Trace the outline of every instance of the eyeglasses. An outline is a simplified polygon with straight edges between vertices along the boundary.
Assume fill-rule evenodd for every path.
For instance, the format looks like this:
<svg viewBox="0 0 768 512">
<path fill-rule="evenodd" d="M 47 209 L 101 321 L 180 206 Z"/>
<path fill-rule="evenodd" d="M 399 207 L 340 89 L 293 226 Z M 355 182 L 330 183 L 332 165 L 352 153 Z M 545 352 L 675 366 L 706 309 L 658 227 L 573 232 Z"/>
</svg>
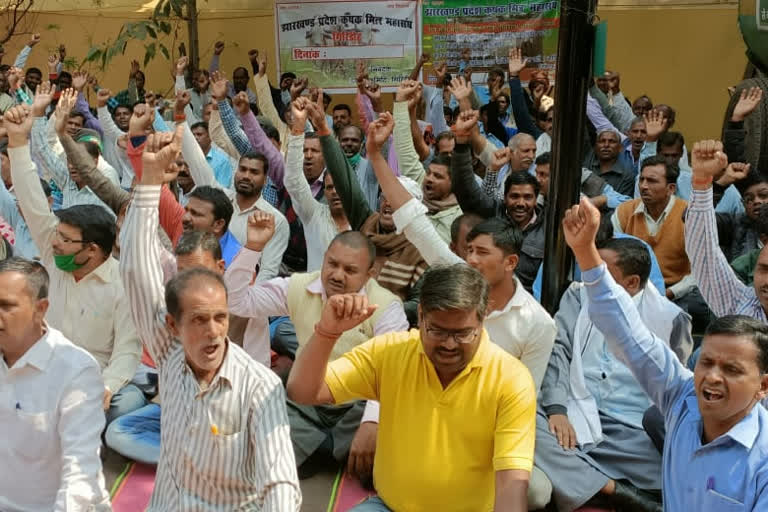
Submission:
<svg viewBox="0 0 768 512">
<path fill-rule="evenodd" d="M 71 239 L 62 234 L 61 232 L 57 230 L 56 233 L 57 237 L 61 242 L 66 243 L 84 243 L 82 244 L 92 243 L 91 241 L 85 240 L 77 240 Z"/>
<path fill-rule="evenodd" d="M 468 330 L 456 331 L 447 331 L 442 329 L 430 327 L 429 325 L 425 323 L 425 330 L 428 336 L 437 342 L 442 342 L 447 341 L 451 336 L 455 342 L 459 344 L 468 344 L 474 341 L 478 334 L 478 329 L 474 328 Z"/>
</svg>

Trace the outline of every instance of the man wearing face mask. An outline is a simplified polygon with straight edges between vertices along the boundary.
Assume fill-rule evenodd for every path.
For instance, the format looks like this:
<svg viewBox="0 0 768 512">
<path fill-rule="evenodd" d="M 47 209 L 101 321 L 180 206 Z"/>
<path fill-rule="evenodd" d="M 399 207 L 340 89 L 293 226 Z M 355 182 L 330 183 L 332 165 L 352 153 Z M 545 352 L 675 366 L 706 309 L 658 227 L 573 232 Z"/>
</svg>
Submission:
<svg viewBox="0 0 768 512">
<path fill-rule="evenodd" d="M 4 124 L 8 128 L 12 178 L 18 200 L 33 239 L 40 250 L 41 261 L 49 272 L 51 281 L 50 307 L 46 316 L 48 322 L 93 355 L 100 365 L 105 384 L 103 403 L 108 422 L 140 406 L 141 390 L 128 383 L 135 373 L 141 352 L 141 344 L 131 318 L 122 283 L 119 278 L 117 261 L 110 257 L 115 239 L 115 219 L 105 208 L 94 205 L 78 205 L 52 213 L 41 189 L 35 165 L 32 161 L 27 142 L 34 121 L 27 106 L 20 106 L 7 111 Z"/>
</svg>

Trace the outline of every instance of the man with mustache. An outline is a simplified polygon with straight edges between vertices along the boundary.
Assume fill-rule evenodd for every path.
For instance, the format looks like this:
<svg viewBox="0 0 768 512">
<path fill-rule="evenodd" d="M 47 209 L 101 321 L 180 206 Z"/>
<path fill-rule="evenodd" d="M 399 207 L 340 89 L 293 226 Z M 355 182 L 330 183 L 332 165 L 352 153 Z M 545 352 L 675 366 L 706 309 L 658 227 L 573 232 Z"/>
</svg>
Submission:
<svg viewBox="0 0 768 512">
<path fill-rule="evenodd" d="M 393 217 L 398 231 L 402 231 L 430 265 L 466 262 L 484 276 L 489 286 L 489 302 L 484 324 L 492 342 L 520 360 L 530 370 L 537 391 L 541 383 L 551 354 L 556 332 L 554 321 L 535 299 L 525 290 L 515 274 L 522 243 L 522 235 L 516 226 L 503 219 L 473 220 L 471 214 L 465 214 L 471 226 L 456 225 L 456 238 L 449 247 L 437 234 L 435 228 L 427 219 L 426 210 L 394 176 L 383 158 L 377 157 L 373 161 L 384 194 L 389 197 L 394 210 Z M 548 479 L 539 471 L 534 469 L 528 491 L 528 501 L 530 509 L 543 508 L 549 501 L 552 489 Z M 384 114 L 376 122 L 391 130 L 391 116 Z"/>
<path fill-rule="evenodd" d="M 393 142 L 396 150 L 397 162 L 403 176 L 407 177 L 421 185 L 423 201 L 429 212 L 428 217 L 445 243 L 451 242 L 450 228 L 454 220 L 463 213 L 452 190 L 452 181 L 450 173 L 450 153 L 438 153 L 425 168 L 415 148 L 412 125 L 415 121 L 415 109 L 412 103 L 419 100 L 421 83 L 411 80 L 402 82 L 396 94 L 393 114 L 395 125 L 393 132 Z"/>
<path fill-rule="evenodd" d="M 309 99 L 301 97 L 291 103 L 293 125 L 289 141 L 285 164 L 284 185 L 291 197 L 293 206 L 305 229 L 305 237 L 307 245 L 307 270 L 313 272 L 320 269 L 325 253 L 333 238 L 339 233 L 351 229 L 340 197 L 335 187 L 332 175 L 327 172 L 324 177 L 324 193 L 326 204 L 315 199 L 302 171 L 303 163 L 303 151 L 305 138 L 304 129 L 307 120 Z M 360 132 L 355 126 L 345 128 L 342 132 Z M 375 191 L 378 195 L 378 185 L 374 176 Z"/>
<path fill-rule="evenodd" d="M 768 412 L 757 403 L 768 393 L 768 328 L 763 321 L 740 315 L 726 315 L 709 324 L 701 345 L 702 350 L 693 372 L 684 367 L 670 347 L 646 327 L 631 297 L 614 281 L 594 243 L 600 220 L 600 212 L 583 198 L 580 203 L 567 211 L 563 223 L 565 238 L 583 272 L 583 279 L 587 293 L 589 318 L 605 337 L 606 344 L 630 369 L 640 385 L 661 411 L 668 429 L 662 464 L 662 486 L 664 509 L 720 512 L 729 510 L 762 511 L 768 507 Z M 714 144 L 707 143 L 694 150 L 694 167 L 701 186 L 718 171 L 723 163 Z M 708 206 L 711 210 L 711 199 L 705 191 Z"/>
<path fill-rule="evenodd" d="M 652 247 L 662 271 L 666 288 L 666 296 L 689 314 L 693 320 L 693 333 L 703 332 L 708 322 L 709 311 L 700 294 L 696 280 L 692 274 L 689 258 L 685 251 L 683 234 L 685 229 L 684 225 L 683 214 L 688 205 L 686 201 L 675 196 L 676 186 L 679 170 L 677 166 L 670 163 L 662 156 L 647 157 L 643 162 L 639 179 L 640 198 L 625 202 L 616 209 L 611 218 L 615 233 L 623 233 L 634 236 L 646 242 Z"/>
<path fill-rule="evenodd" d="M 471 166 L 471 149 L 469 143 L 473 132 L 477 130 L 477 121 L 478 115 L 476 111 L 463 111 L 456 124 L 457 144 L 451 160 L 451 169 L 453 181 L 453 190 L 463 211 L 477 214 L 485 218 L 497 217 L 513 223 L 523 232 L 523 241 L 518 265 L 515 272 L 524 288 L 530 292 L 539 266 L 543 258 L 544 246 L 544 231 L 546 224 L 543 209 L 536 204 L 540 188 L 536 177 L 525 171 L 510 173 L 505 180 L 503 200 L 485 193 L 475 181 Z"/>
<path fill-rule="evenodd" d="M 355 293 L 364 295 L 380 306 L 375 314 L 360 326 L 344 333 L 334 353 L 334 358 L 374 336 L 385 333 L 407 330 L 408 324 L 401 301 L 392 293 L 384 288 L 373 278 L 375 254 L 376 249 L 367 237 L 356 231 L 340 232 L 331 242 L 325 253 L 321 269 L 311 273 L 294 273 L 288 278 L 276 278 L 249 285 L 255 266 L 259 264 L 262 252 L 274 233 L 274 221 L 249 223 L 248 238 L 244 247 L 227 270 L 224 277 L 229 293 L 229 309 L 231 313 L 248 318 L 260 318 L 270 316 L 289 316 L 295 328 L 299 354 L 311 336 L 325 304 L 336 295 Z M 332 459 L 342 464 L 346 461 L 350 472 L 366 479 L 370 478 L 378 426 L 378 404 L 374 402 L 357 402 L 336 407 L 321 407 L 304 406 L 288 402 L 288 413 L 297 465 L 301 478 L 311 476 L 320 464 Z"/>
<path fill-rule="evenodd" d="M 491 342 L 483 326 L 488 306 L 488 284 L 478 271 L 462 263 L 432 267 L 425 274 L 419 310 L 419 329 L 375 337 L 328 363 L 340 346 L 342 333 L 365 321 L 381 307 L 369 297 L 357 294 L 337 295 L 328 301 L 303 352 L 298 356 L 287 386 L 289 397 L 306 404 L 339 404 L 363 398 L 382 402 L 381 431 L 375 456 L 374 473 L 378 495 L 352 508 L 357 512 L 456 510 L 522 512 L 528 509 L 526 495 L 533 459 L 535 408 L 535 387 L 525 366 Z"/>
<path fill-rule="evenodd" d="M 632 196 L 634 191 L 635 175 L 632 168 L 625 159 L 621 158 L 622 147 L 619 133 L 612 129 L 603 129 L 598 132 L 592 155 L 588 155 L 584 163 L 584 167 L 594 172 L 609 184 L 617 192 L 625 196 Z"/>
<path fill-rule="evenodd" d="M 259 274 L 260 281 L 277 276 L 288 241 L 289 229 L 285 217 L 263 197 L 262 192 L 267 180 L 268 161 L 265 156 L 257 153 L 247 153 L 241 156 L 234 174 L 234 190 L 221 187 L 201 148 L 185 121 L 184 108 L 188 103 L 190 98 L 187 91 L 179 91 L 174 109 L 177 123 L 184 125 L 182 151 L 184 159 L 188 164 L 191 176 L 197 187 L 211 187 L 223 191 L 230 202 L 233 210 L 229 226 L 221 231 L 220 237 L 232 236 L 237 244 L 241 245 L 245 242 L 248 217 L 256 210 L 269 213 L 275 217 L 276 235 L 265 250 Z M 197 203 L 196 189 L 190 193 L 189 202 L 185 208 L 189 214 L 184 216 L 185 230 L 189 228 L 200 229 L 201 225 L 194 225 L 197 219 L 209 209 Z M 229 264 L 236 251 L 232 252 L 225 249 L 225 260 Z"/>
<path fill-rule="evenodd" d="M 254 360 L 227 338 L 229 319 L 226 287 L 220 275 L 205 268 L 195 268 L 179 273 L 164 286 L 159 260 L 161 250 L 155 236 L 158 220 L 157 211 L 161 187 L 167 174 L 175 172 L 174 163 L 180 151 L 183 127 L 177 126 L 175 134 L 150 135 L 142 156 L 143 172 L 122 232 L 120 271 L 137 328 L 159 370 L 159 390 L 164 410 L 161 419 L 161 450 L 154 490 L 148 510 L 209 509 L 259 509 L 267 511 L 299 511 L 302 497 L 296 475 L 285 407 L 285 395 L 280 381 L 270 370 Z M 269 214 L 258 212 L 260 216 L 273 220 Z"/>
<path fill-rule="evenodd" d="M 320 138 L 324 157 L 352 229 L 358 230 L 371 240 L 377 250 L 373 268 L 373 275 L 380 284 L 403 300 L 409 296 L 409 292 L 418 281 L 426 268 L 426 264 L 416 248 L 401 234 L 396 233 L 392 215 L 393 210 L 385 195 L 381 196 L 378 212 L 371 208 L 366 199 L 355 174 L 336 139 L 331 135 L 318 99 L 318 103 L 307 102 L 308 115 Z M 368 158 L 374 158 L 374 153 L 380 155 L 391 131 L 383 139 L 371 131 L 371 124 L 366 142 Z M 403 176 L 403 182 L 413 189 L 415 194 L 420 194 L 419 185 L 413 180 Z M 430 166 L 438 167 L 444 156 Z M 427 182 L 434 185 L 435 181 L 429 178 Z M 445 194 L 445 188 L 443 184 L 441 194 Z"/>
<path fill-rule="evenodd" d="M 364 137 L 363 131 L 357 126 L 351 124 L 338 129 L 338 140 L 342 150 L 350 165 L 355 172 L 357 176 L 360 186 L 371 209 L 378 209 L 379 203 L 379 187 L 372 168 L 368 159 L 362 156 L 362 149 Z"/>
<path fill-rule="evenodd" d="M 116 231 L 114 215 L 104 207 L 88 204 L 77 205 L 52 213 L 40 185 L 40 181 L 29 151 L 28 137 L 33 125 L 33 117 L 27 104 L 7 110 L 4 123 L 8 131 L 11 173 L 20 208 L 51 280 L 50 306 L 46 314 L 49 323 L 90 353 L 99 363 L 104 381 L 103 404 L 108 423 L 121 415 L 140 407 L 141 391 L 129 383 L 135 372 L 141 353 L 141 343 L 131 318 L 123 286 L 118 277 L 117 261 L 111 257 Z"/>
</svg>

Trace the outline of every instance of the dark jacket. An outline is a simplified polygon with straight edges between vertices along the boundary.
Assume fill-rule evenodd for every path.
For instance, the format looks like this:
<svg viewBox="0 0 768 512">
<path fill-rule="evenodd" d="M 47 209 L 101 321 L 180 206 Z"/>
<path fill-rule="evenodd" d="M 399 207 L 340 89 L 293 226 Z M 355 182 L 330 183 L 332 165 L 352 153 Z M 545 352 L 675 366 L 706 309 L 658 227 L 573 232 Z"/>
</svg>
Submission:
<svg viewBox="0 0 768 512">
<path fill-rule="evenodd" d="M 496 217 L 514 223 L 507 213 L 506 207 L 503 201 L 489 196 L 483 192 L 474 177 L 470 147 L 465 144 L 457 144 L 451 159 L 451 165 L 452 187 L 463 213 L 474 213 L 485 218 L 491 218 Z M 544 210 L 536 205 L 536 220 L 523 230 L 524 239 L 519 258 L 516 274 L 526 290 L 530 292 L 539 267 L 543 259 L 544 252 L 546 224 Z"/>
</svg>

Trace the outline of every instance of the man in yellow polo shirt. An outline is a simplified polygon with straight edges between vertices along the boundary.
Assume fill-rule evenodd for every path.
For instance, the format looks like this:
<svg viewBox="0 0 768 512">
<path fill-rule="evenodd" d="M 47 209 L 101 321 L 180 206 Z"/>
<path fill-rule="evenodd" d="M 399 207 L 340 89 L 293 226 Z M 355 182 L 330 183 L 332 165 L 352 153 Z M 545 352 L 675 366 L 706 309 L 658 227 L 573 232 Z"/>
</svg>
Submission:
<svg viewBox="0 0 768 512">
<path fill-rule="evenodd" d="M 379 495 L 352 509 L 356 512 L 487 511 L 525 511 L 527 486 L 533 461 L 536 404 L 535 387 L 527 367 L 490 341 L 482 325 L 488 304 L 488 285 L 479 272 L 463 264 L 431 267 L 424 275 L 419 308 L 419 330 L 378 336 L 346 353 L 329 365 L 327 361 L 340 334 L 359 325 L 375 311 L 377 305 L 369 305 L 366 296 L 350 294 L 330 297 L 312 336 L 296 360 L 286 386 L 290 399 L 307 404 L 338 404 L 360 399 L 379 400 L 381 408 L 374 468 L 374 482 Z"/>
</svg>

